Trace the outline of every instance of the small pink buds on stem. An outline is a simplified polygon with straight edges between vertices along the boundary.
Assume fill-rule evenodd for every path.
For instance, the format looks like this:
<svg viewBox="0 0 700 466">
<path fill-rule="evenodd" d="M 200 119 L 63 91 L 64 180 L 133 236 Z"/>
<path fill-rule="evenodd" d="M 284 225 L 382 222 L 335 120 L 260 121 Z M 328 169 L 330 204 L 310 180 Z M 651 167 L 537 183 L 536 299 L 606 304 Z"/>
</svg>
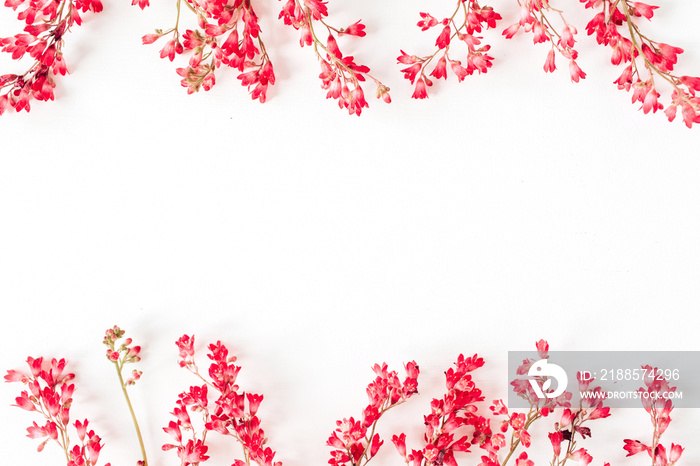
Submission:
<svg viewBox="0 0 700 466">
<path fill-rule="evenodd" d="M 132 345 L 132 338 L 127 338 L 120 342 L 119 340 L 124 337 L 125 331 L 116 326 L 106 331 L 103 342 L 107 347 L 106 356 L 114 365 L 117 372 L 121 388 L 130 412 L 141 450 L 142 460 L 139 462 L 140 466 L 148 466 L 146 451 L 141 432 L 132 404 L 127 391 L 127 387 L 135 384 L 140 379 L 142 372 L 138 370 L 133 370 L 130 375 L 125 381 L 123 373 L 125 364 L 140 362 L 140 357 L 141 347 L 136 345 Z"/>
</svg>

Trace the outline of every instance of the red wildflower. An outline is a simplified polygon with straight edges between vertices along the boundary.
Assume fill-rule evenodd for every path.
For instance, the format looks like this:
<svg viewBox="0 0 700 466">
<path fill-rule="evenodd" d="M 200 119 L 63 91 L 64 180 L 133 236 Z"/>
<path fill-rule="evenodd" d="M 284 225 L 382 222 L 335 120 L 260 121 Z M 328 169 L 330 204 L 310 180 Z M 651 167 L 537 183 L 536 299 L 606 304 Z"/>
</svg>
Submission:
<svg viewBox="0 0 700 466">
<path fill-rule="evenodd" d="M 422 19 L 416 25 L 421 28 L 422 31 L 425 31 L 432 27 L 436 26 L 438 23 L 437 19 L 431 15 L 425 12 L 421 12 L 420 15 Z"/>
<path fill-rule="evenodd" d="M 362 421 L 356 420 L 352 417 L 336 421 L 337 428 L 333 431 L 327 441 L 327 445 L 333 448 L 329 464 L 338 465 L 352 464 L 357 465 L 361 459 L 365 457 L 365 464 L 376 455 L 383 442 L 378 434 L 368 435 L 368 431 L 373 433 L 381 415 L 388 410 L 404 402 L 416 392 L 419 369 L 415 362 L 410 362 L 405 365 L 407 375 L 403 383 L 399 379 L 396 371 L 389 371 L 386 364 L 377 364 L 373 367 L 376 377 L 366 388 L 369 404 L 363 411 Z M 405 435 L 392 437 L 392 441 L 405 458 Z"/>
<path fill-rule="evenodd" d="M 569 65 L 569 70 L 572 82 L 579 82 L 580 79 L 584 79 L 586 77 L 586 73 L 581 70 L 581 69 L 575 61 L 576 60 L 570 60 Z"/>
<path fill-rule="evenodd" d="M 581 448 L 569 454 L 568 458 L 578 461 L 578 465 L 586 466 L 591 463 L 593 459 L 591 455 L 590 456 L 585 448 Z"/>
<path fill-rule="evenodd" d="M 421 76 L 416 82 L 414 92 L 411 98 L 418 99 L 424 99 L 428 98 L 427 89 L 427 82 L 429 82 L 425 77 Z"/>
<path fill-rule="evenodd" d="M 229 354 L 228 348 L 219 341 L 208 346 L 209 352 L 206 356 L 212 361 L 208 369 L 209 381 L 200 373 L 194 359 L 194 336 L 183 335 L 177 342 L 182 366 L 206 381 L 205 385 L 193 386 L 179 395 L 173 414 L 176 419 L 163 429 L 175 439 L 176 443 L 163 445 L 163 450 L 176 449 L 178 456 L 184 464 L 195 464 L 207 460 L 208 447 L 204 442 L 207 432 L 212 431 L 235 438 L 243 446 L 245 457 L 261 466 L 281 466 L 280 462 L 274 462 L 275 452 L 265 445 L 267 440 L 257 415 L 263 396 L 258 394 L 241 392 L 235 382 L 241 368 L 234 364 L 236 357 Z M 189 411 L 199 413 L 203 418 L 204 430 L 199 437 L 195 433 Z M 233 465 L 245 465 L 250 463 L 236 460 Z M 216 399 L 212 403 L 210 399 L 211 391 L 215 392 Z M 187 433 L 192 437 L 184 441 L 183 432 Z"/>
<path fill-rule="evenodd" d="M 561 444 L 563 441 L 563 434 L 562 430 L 547 434 L 552 444 L 554 455 L 555 457 L 559 457 L 561 453 Z"/>
<path fill-rule="evenodd" d="M 16 397 L 17 406 L 28 411 L 36 411 L 42 414 L 42 418 L 47 422 L 42 427 L 34 421 L 27 429 L 27 436 L 33 439 L 43 439 L 36 450 L 42 451 L 49 440 L 54 441 L 60 445 L 69 461 L 69 466 L 93 466 L 97 463 L 102 446 L 100 437 L 91 430 L 87 430 L 88 421 L 77 421 L 73 424 L 81 445 L 73 445 L 69 444 L 70 410 L 73 400 L 74 385 L 66 383 L 76 376 L 71 373 L 64 373 L 67 363 L 66 359 L 53 359 L 48 361 L 43 358 L 35 358 L 29 357 L 27 361 L 31 372 L 31 376 L 15 370 L 8 371 L 5 377 L 6 382 L 20 382 L 28 387 L 29 391 L 22 391 L 20 397 Z"/>
<path fill-rule="evenodd" d="M 359 37 L 364 37 L 366 34 L 365 30 L 365 25 L 358 21 L 350 26 L 339 31 L 339 35 L 351 35 Z"/>
<path fill-rule="evenodd" d="M 628 452 L 626 456 L 632 456 L 638 453 L 645 451 L 649 451 L 649 447 L 637 440 L 633 440 L 625 439 L 624 441 L 625 443 L 624 450 Z"/>
<path fill-rule="evenodd" d="M 435 45 L 440 49 L 444 49 L 450 44 L 451 28 L 448 24 L 443 29 L 440 35 L 437 37 Z"/>
<path fill-rule="evenodd" d="M 552 72 L 556 69 L 555 60 L 555 53 L 554 49 L 551 49 L 548 54 L 543 68 L 545 72 Z"/>
</svg>

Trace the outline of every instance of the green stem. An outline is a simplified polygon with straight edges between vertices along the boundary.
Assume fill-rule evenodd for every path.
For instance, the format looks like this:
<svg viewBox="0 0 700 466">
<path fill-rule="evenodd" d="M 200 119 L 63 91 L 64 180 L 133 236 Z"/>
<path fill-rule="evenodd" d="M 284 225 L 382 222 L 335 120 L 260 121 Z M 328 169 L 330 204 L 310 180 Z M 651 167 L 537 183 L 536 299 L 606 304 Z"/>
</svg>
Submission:
<svg viewBox="0 0 700 466">
<path fill-rule="evenodd" d="M 123 379 L 120 366 L 118 362 L 114 362 L 117 373 L 122 391 L 129 409 L 136 432 L 139 441 L 141 452 L 143 459 L 143 466 L 148 466 L 147 458 L 144 444 L 142 436 L 133 407 L 127 392 L 126 385 Z"/>
</svg>

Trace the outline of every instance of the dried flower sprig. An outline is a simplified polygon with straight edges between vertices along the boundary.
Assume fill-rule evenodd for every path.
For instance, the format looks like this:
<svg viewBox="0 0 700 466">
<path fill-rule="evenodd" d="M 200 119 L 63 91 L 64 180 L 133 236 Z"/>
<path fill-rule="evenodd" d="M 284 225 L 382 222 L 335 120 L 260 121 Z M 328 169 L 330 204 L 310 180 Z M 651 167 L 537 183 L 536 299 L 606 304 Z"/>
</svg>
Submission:
<svg viewBox="0 0 700 466">
<path fill-rule="evenodd" d="M 325 19 L 328 15 L 327 2 L 320 0 L 287 0 L 279 16 L 286 25 L 290 25 L 301 32 L 300 46 L 312 46 L 321 65 L 322 72 L 319 76 L 322 82 L 322 88 L 327 90 L 326 99 L 338 99 L 338 104 L 341 109 L 347 109 L 350 114 L 360 115 L 363 108 L 369 107 L 361 84 L 368 78 L 375 82 L 378 97 L 388 103 L 392 102 L 389 93 L 390 89 L 373 76 L 369 74 L 370 68 L 364 65 L 357 65 L 353 56 L 344 56 L 339 47 L 336 36 L 350 35 L 360 37 L 365 36 L 365 25 L 358 21 L 346 28 L 338 29 L 328 24 Z M 328 33 L 328 37 L 325 42 L 320 39 L 315 25 L 320 25 L 321 29 Z"/>
<path fill-rule="evenodd" d="M 593 459 L 585 448 L 577 448 L 577 435 L 583 440 L 591 436 L 591 429 L 583 424 L 593 420 L 606 418 L 611 415 L 610 408 L 604 406 L 604 394 L 599 387 L 591 387 L 594 378 L 583 379 L 580 372 L 577 378 L 580 393 L 582 397 L 578 409 L 566 408 L 562 412 L 560 421 L 554 424 L 555 430 L 548 435 L 553 447 L 553 457 L 550 465 L 555 466 L 564 466 L 568 460 L 572 459 L 583 465 L 589 464 Z M 562 442 L 566 442 L 566 447 L 562 450 Z"/>
<path fill-rule="evenodd" d="M 0 75 L 0 116 L 10 107 L 19 112 L 23 110 L 30 111 L 30 99 L 41 101 L 54 100 L 55 76 L 66 75 L 68 71 L 63 55 L 64 37 L 74 24 L 82 25 L 81 13 L 103 11 L 101 0 L 6 0 L 4 5 L 16 11 L 20 10 L 17 16 L 19 20 L 25 22 L 24 32 L 10 37 L 0 38 L 1 52 L 11 53 L 13 60 L 21 60 L 27 53 L 35 61 L 22 75 L 14 74 Z"/>
<path fill-rule="evenodd" d="M 634 19 L 643 17 L 650 20 L 658 7 L 628 0 L 580 0 L 587 9 L 600 10 L 586 26 L 588 35 L 595 35 L 598 44 L 611 47 L 614 51 L 611 60 L 613 65 L 629 64 L 615 82 L 619 89 L 633 90 L 632 103 L 640 102 L 643 113 L 655 112 L 663 108 L 655 79 L 666 80 L 672 87 L 671 103 L 666 109 L 665 113 L 669 121 L 673 121 L 680 106 L 686 127 L 700 122 L 700 96 L 695 95 L 700 89 L 700 78 L 674 74 L 673 69 L 683 49 L 653 40 L 644 35 Z M 492 58 L 484 53 L 489 50 L 489 46 L 476 48 L 482 38 L 473 35 L 473 31 L 480 32 L 482 23 L 491 28 L 500 15 L 487 7 L 481 9 L 475 0 L 458 0 L 456 9 L 452 16 L 439 21 L 428 13 L 422 13 L 418 25 L 424 31 L 439 25 L 444 26 L 436 41 L 438 51 L 422 58 L 402 52 L 398 59 L 399 63 L 409 66 L 402 70 L 406 79 L 415 84 L 412 98 L 423 99 L 428 97 L 427 89 L 433 83 L 425 74 L 427 65 L 443 50 L 442 54 L 429 76 L 437 79 L 446 78 L 446 66 L 448 62 L 460 82 L 474 71 L 486 72 L 492 63 Z M 518 22 L 507 27 L 502 33 L 508 39 L 513 38 L 520 29 L 533 34 L 534 44 L 549 42 L 551 46 L 543 67 L 545 72 L 553 72 L 556 68 L 556 57 L 557 53 L 569 61 L 568 69 L 572 82 L 578 82 L 587 76 L 577 63 L 578 53 L 575 49 L 577 29 L 566 20 L 561 10 L 552 7 L 549 0 L 517 0 L 520 7 L 520 17 Z M 467 43 L 469 50 L 468 57 L 474 59 L 465 70 L 458 61 L 450 60 L 448 53 L 451 40 L 456 37 Z M 460 11 L 464 11 L 465 21 L 458 27 L 453 18 Z M 558 30 L 555 26 L 554 17 L 558 17 L 563 26 Z M 466 28 L 466 33 L 461 33 L 461 28 Z"/>
<path fill-rule="evenodd" d="M 177 54 L 192 52 L 187 67 L 177 69 L 177 73 L 182 77 L 181 84 L 186 87 L 189 95 L 202 89 L 208 91 L 215 83 L 215 72 L 222 64 L 239 71 L 238 80 L 251 91 L 251 97 L 265 103 L 268 86 L 274 84 L 275 80 L 272 64 L 263 43 L 258 19 L 250 0 L 176 0 L 177 14 L 175 24 L 172 28 L 165 30 L 157 29 L 154 33 L 143 36 L 142 40 L 144 44 L 151 44 L 163 37 L 170 37 L 160 52 L 160 57 L 173 61 Z M 181 33 L 179 24 L 183 5 L 196 16 L 198 28 Z M 149 4 L 139 3 L 142 9 Z"/>
<path fill-rule="evenodd" d="M 70 422 L 70 411 L 75 385 L 69 382 L 75 378 L 75 373 L 63 373 L 67 363 L 65 359 L 58 359 L 47 360 L 29 357 L 27 361 L 31 372 L 27 373 L 10 369 L 5 377 L 6 382 L 20 382 L 28 387 L 16 399 L 16 406 L 28 411 L 39 413 L 46 422 L 42 427 L 35 421 L 27 430 L 29 438 L 43 439 L 36 450 L 41 452 L 49 441 L 54 440 L 64 451 L 67 466 L 93 466 L 97 464 L 102 447 L 101 438 L 92 430 L 88 430 L 88 420 Z M 72 443 L 69 433 L 70 426 L 75 428 L 79 443 Z M 104 466 L 110 466 L 109 462 Z"/>
<path fill-rule="evenodd" d="M 484 400 L 481 390 L 474 383 L 470 373 L 483 365 L 485 361 L 476 355 L 466 358 L 460 354 L 454 367 L 445 372 L 447 391 L 442 399 L 434 398 L 431 403 L 431 413 L 424 418 L 425 422 L 424 445 L 420 450 L 413 450 L 408 454 L 406 448 L 406 437 L 404 433 L 392 436 L 392 441 L 405 462 L 414 466 L 444 465 L 449 466 L 456 466 L 455 452 L 468 452 L 471 444 L 469 435 L 457 435 L 459 429 L 463 426 L 470 426 L 474 428 L 473 439 L 490 436 L 490 427 L 483 417 L 476 415 L 476 403 Z"/>
<path fill-rule="evenodd" d="M 117 372 L 121 389 L 127 404 L 138 439 L 141 451 L 142 459 L 137 462 L 137 466 L 148 466 L 146 450 L 141 432 L 130 398 L 128 394 L 127 387 L 135 384 L 141 377 L 142 371 L 134 369 L 129 377 L 125 381 L 123 373 L 125 364 L 135 363 L 140 361 L 140 357 L 141 347 L 136 345 L 132 346 L 132 339 L 128 338 L 120 342 L 118 341 L 125 336 L 125 331 L 116 326 L 106 331 L 103 342 L 108 348 L 106 353 L 107 359 L 113 363 Z"/>
<path fill-rule="evenodd" d="M 576 63 L 578 52 L 573 48 L 576 42 L 574 37 L 578 31 L 574 26 L 567 22 L 561 10 L 553 8 L 547 0 L 523 0 L 519 2 L 521 9 L 519 21 L 504 30 L 502 35 L 511 40 L 520 29 L 533 34 L 533 40 L 534 44 L 549 42 L 551 47 L 547 55 L 543 69 L 547 72 L 553 72 L 556 68 L 556 54 L 558 53 L 569 61 L 569 71 L 572 82 L 577 82 L 587 76 Z M 554 20 L 552 16 L 558 17 L 563 25 L 560 31 L 554 27 Z"/>
<path fill-rule="evenodd" d="M 262 395 L 239 391 L 236 380 L 241 367 L 234 364 L 236 357 L 230 356 L 227 348 L 219 341 L 208 346 L 209 352 L 207 356 L 212 362 L 208 370 L 208 378 L 201 374 L 195 362 L 194 336 L 184 335 L 176 342 L 180 357 L 179 365 L 188 370 L 204 382 L 202 386 L 191 386 L 188 391 L 180 393 L 172 414 L 176 419 L 163 429 L 178 443 L 163 445 L 162 450 L 176 449 L 182 466 L 196 465 L 208 459 L 206 440 L 208 432 L 212 431 L 223 435 L 232 437 L 243 447 L 244 460 L 236 459 L 232 466 L 250 465 L 252 461 L 260 466 L 281 466 L 282 462 L 274 462 L 275 453 L 271 448 L 266 446 L 267 439 L 257 416 L 258 409 L 263 399 Z M 197 433 L 190 417 L 191 413 L 201 413 L 204 428 L 200 434 Z M 217 398 L 210 404 L 209 389 L 217 393 Z M 190 439 L 183 441 L 183 431 L 190 433 Z"/>
<path fill-rule="evenodd" d="M 661 96 L 657 89 L 656 79 L 662 79 L 671 85 L 673 89 L 670 106 L 664 111 L 670 122 L 675 119 L 678 107 L 682 108 L 683 120 L 689 129 L 693 123 L 700 123 L 700 96 L 696 96 L 696 92 L 700 91 L 700 77 L 678 76 L 672 73 L 679 54 L 683 53 L 683 49 L 653 40 L 644 35 L 634 18 L 645 18 L 650 21 L 658 7 L 639 2 L 624 0 L 580 0 L 589 9 L 600 10 L 586 26 L 587 34 L 596 36 L 598 44 L 611 47 L 613 52 L 610 62 L 614 65 L 627 65 L 620 76 L 615 82 L 620 90 L 633 91 L 632 102 L 641 102 L 644 113 L 654 112 L 664 108 L 658 100 Z"/>
<path fill-rule="evenodd" d="M 419 368 L 414 360 L 405 365 L 406 375 L 405 380 L 401 382 L 396 371 L 389 371 L 386 363 L 380 365 L 375 363 L 373 370 L 377 376 L 366 388 L 369 401 L 362 414 L 362 419 L 356 420 L 352 417 L 336 421 L 337 426 L 327 441 L 327 445 L 335 449 L 331 453 L 331 458 L 328 463 L 334 465 L 364 466 L 375 456 L 384 442 L 376 431 L 378 421 L 386 411 L 403 403 L 417 392 Z"/>
<path fill-rule="evenodd" d="M 536 421 L 551 414 L 556 409 L 563 409 L 560 422 L 555 423 L 555 432 L 549 434 L 555 454 L 550 466 L 564 466 L 568 460 L 576 461 L 581 465 L 588 465 L 593 459 L 585 448 L 576 448 L 576 434 L 583 438 L 591 435 L 590 429 L 582 423 L 610 416 L 609 408 L 603 406 L 603 397 L 591 396 L 582 400 L 579 409 L 573 410 L 570 403 L 572 395 L 569 391 L 555 398 L 538 398 L 527 379 L 517 379 L 511 382 L 515 393 L 529 402 L 530 406 L 528 412 L 510 412 L 502 400 L 494 400 L 490 408 L 493 415 L 504 419 L 499 420 L 479 414 L 479 403 L 485 400 L 483 394 L 475 383 L 470 373 L 484 365 L 484 360 L 476 354 L 470 358 L 459 355 L 454 367 L 446 372 L 447 393 L 440 399 L 433 399 L 431 403 L 431 414 L 425 417 L 424 446 L 419 450 L 406 451 L 406 434 L 394 435 L 392 440 L 399 453 L 410 466 L 458 465 L 455 453 L 471 453 L 470 447 L 477 444 L 484 452 L 478 466 L 504 466 L 514 457 L 516 466 L 533 466 L 534 463 L 520 447 L 530 448 L 532 438 L 529 429 Z M 549 345 L 544 339 L 536 343 L 540 359 L 548 359 Z M 592 380 L 579 380 L 579 389 L 583 392 L 600 392 L 600 387 L 590 388 Z M 520 375 L 527 374 L 536 360 L 525 359 L 516 372 Z M 568 441 L 564 456 L 561 456 L 561 446 L 563 441 Z M 497 422 L 499 432 L 492 431 L 492 420 Z M 510 430 L 510 439 L 505 438 Z"/>
<path fill-rule="evenodd" d="M 644 380 L 646 388 L 642 387 L 638 389 L 645 409 L 650 416 L 654 431 L 651 446 L 637 440 L 624 439 L 624 449 L 628 457 L 644 451 L 651 457 L 651 466 L 673 466 L 678 462 L 684 450 L 683 446 L 672 443 L 668 449 L 660 443 L 661 437 L 668 427 L 671 421 L 670 413 L 674 409 L 671 399 L 664 399 L 660 394 L 675 392 L 678 387 L 670 387 L 668 380 L 659 369 L 648 366 L 641 366 L 645 374 Z"/>
<path fill-rule="evenodd" d="M 437 26 L 441 26 L 440 31 L 435 43 L 437 50 L 430 55 L 422 56 L 410 55 L 402 50 L 397 60 L 401 64 L 410 66 L 403 69 L 404 77 L 415 85 L 412 99 L 424 99 L 428 97 L 427 88 L 434 83 L 428 76 L 438 79 L 447 79 L 447 64 L 460 82 L 476 71 L 485 74 L 492 65 L 493 57 L 489 56 L 490 45 L 480 45 L 483 37 L 475 35 L 488 28 L 495 28 L 496 22 L 503 18 L 489 6 L 480 6 L 477 0 L 457 0 L 455 9 L 452 15 L 439 21 L 427 12 L 420 12 L 421 20 L 416 24 L 423 32 Z M 467 49 L 466 66 L 461 61 L 450 56 L 450 51 L 455 39 L 464 43 Z M 439 55 L 430 72 L 426 77 L 427 69 Z"/>
</svg>

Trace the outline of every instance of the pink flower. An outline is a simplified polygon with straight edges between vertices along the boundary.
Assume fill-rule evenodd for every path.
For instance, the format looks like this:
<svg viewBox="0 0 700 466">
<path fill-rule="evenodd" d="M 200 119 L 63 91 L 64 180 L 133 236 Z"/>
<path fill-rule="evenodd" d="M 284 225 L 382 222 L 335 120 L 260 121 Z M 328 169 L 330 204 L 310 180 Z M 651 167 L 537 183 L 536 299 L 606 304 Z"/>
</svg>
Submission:
<svg viewBox="0 0 700 466">
<path fill-rule="evenodd" d="M 436 26 L 438 23 L 437 19 L 425 12 L 421 12 L 420 15 L 423 19 L 417 23 L 417 26 L 421 28 L 422 31 L 425 31 L 432 27 Z"/>
<path fill-rule="evenodd" d="M 653 16 L 653 11 L 659 7 L 657 6 L 652 6 L 644 3 L 638 2 L 632 2 L 631 5 L 633 6 L 634 10 L 637 14 L 646 18 L 650 20 Z"/>
<path fill-rule="evenodd" d="M 175 39 L 171 39 L 171 40 L 167 42 L 160 52 L 160 58 L 168 58 L 172 62 L 176 54 L 181 54 L 184 50 L 182 45 L 179 41 Z"/>
<path fill-rule="evenodd" d="M 559 431 L 547 434 L 552 444 L 554 456 L 558 458 L 561 453 L 561 444 L 563 440 L 563 432 Z"/>
<path fill-rule="evenodd" d="M 158 39 L 163 36 L 159 34 L 147 34 L 142 37 L 142 42 L 144 45 L 151 44 L 158 40 Z"/>
<path fill-rule="evenodd" d="M 28 411 L 35 411 L 36 409 L 34 402 L 31 401 L 28 393 L 23 391 L 20 397 L 15 398 L 16 406 Z"/>
<path fill-rule="evenodd" d="M 548 53 L 545 63 L 543 67 L 545 72 L 552 72 L 556 69 L 555 60 L 555 53 L 554 49 L 551 49 Z"/>
<path fill-rule="evenodd" d="M 392 441 L 400 455 L 405 459 L 406 457 L 406 443 L 405 445 L 406 435 L 403 433 L 399 435 L 399 436 L 395 435 L 392 437 Z"/>
<path fill-rule="evenodd" d="M 650 449 L 648 446 L 637 440 L 624 439 L 624 444 L 625 442 L 624 450 L 628 452 L 626 456 L 632 456 L 641 452 L 646 451 L 648 452 Z"/>
<path fill-rule="evenodd" d="M 179 443 L 183 442 L 182 441 L 182 436 L 179 424 L 173 421 L 170 421 L 168 427 L 164 427 L 163 430 L 172 437 Z M 164 450 L 166 449 L 164 445 Z M 168 446 L 171 447 L 173 446 Z"/>
<path fill-rule="evenodd" d="M 314 20 L 319 20 L 326 16 L 327 16 L 328 12 L 326 2 L 319 0 L 304 0 L 305 7 L 308 7 Z"/>
<path fill-rule="evenodd" d="M 405 78 L 409 80 L 413 84 L 418 74 L 422 68 L 422 62 L 419 62 L 416 57 L 416 60 L 412 62 L 412 65 L 408 67 L 401 70 Z M 401 59 L 406 60 L 414 58 L 415 57 L 408 57 L 408 55 L 404 53 L 405 54 L 399 57 L 399 62 L 402 63 Z"/>
<path fill-rule="evenodd" d="M 248 393 L 246 395 L 248 400 L 249 406 L 249 411 L 250 415 L 254 416 L 256 414 L 259 407 L 263 399 L 262 395 Z"/>
<path fill-rule="evenodd" d="M 661 62 L 664 69 L 669 70 L 673 70 L 674 66 L 677 62 L 678 58 L 677 57 L 678 55 L 683 53 L 685 51 L 681 48 L 672 46 L 664 43 L 658 44 L 660 52 L 661 57 Z"/>
<path fill-rule="evenodd" d="M 450 43 L 451 29 L 449 25 L 446 25 L 436 40 L 435 44 L 439 49 L 443 49 L 447 47 Z"/>
<path fill-rule="evenodd" d="M 671 104 L 673 105 L 668 106 L 664 112 L 670 123 L 671 122 L 675 119 L 677 112 L 677 108 L 679 107 L 675 104 Z"/>
<path fill-rule="evenodd" d="M 194 440 L 189 440 L 185 446 L 178 451 L 178 456 L 183 462 L 185 466 L 192 464 L 197 464 L 210 458 L 206 454 L 209 448 L 200 440 L 192 441 Z"/>
<path fill-rule="evenodd" d="M 446 70 L 447 62 L 444 54 L 438 61 L 430 75 L 438 79 L 443 78 L 447 79 L 447 74 Z"/>
<path fill-rule="evenodd" d="M 681 83 L 687 87 L 690 91 L 692 95 L 695 95 L 695 91 L 700 91 L 700 77 L 681 76 L 679 79 Z"/>
<path fill-rule="evenodd" d="M 524 447 L 529 448 L 531 444 L 531 435 L 528 431 L 523 429 L 523 430 L 518 431 L 517 436 L 520 440 Z"/>
<path fill-rule="evenodd" d="M 522 452 L 516 460 L 515 466 L 534 466 L 535 463 L 531 460 L 528 459 L 528 456 L 526 452 Z"/>
<path fill-rule="evenodd" d="M 561 46 L 568 48 L 574 47 L 575 43 L 574 36 L 577 32 L 576 28 L 568 24 L 566 24 L 562 31 L 560 42 Z"/>
<path fill-rule="evenodd" d="M 507 408 L 502 400 L 494 400 L 493 404 L 490 408 L 494 415 L 507 415 L 508 413 L 508 408 Z"/>
<path fill-rule="evenodd" d="M 624 69 L 622 73 L 614 83 L 617 84 L 618 89 L 623 90 L 629 91 L 633 82 L 632 78 L 634 72 L 632 64 Z"/>
<path fill-rule="evenodd" d="M 671 450 L 669 456 L 669 462 L 673 464 L 679 460 L 684 450 L 680 445 L 674 444 L 672 442 L 671 446 Z"/>
<path fill-rule="evenodd" d="M 349 102 L 348 109 L 350 114 L 355 114 L 359 117 L 363 108 L 367 108 L 368 104 L 365 99 L 364 94 L 361 87 L 358 86 L 350 92 L 349 97 Z"/>
<path fill-rule="evenodd" d="M 587 420 L 590 420 L 602 418 L 606 418 L 610 416 L 610 408 L 608 407 L 599 407 L 595 409 L 588 415 Z"/>
<path fill-rule="evenodd" d="M 300 44 L 303 48 L 304 45 L 310 46 L 313 42 L 315 40 L 313 39 L 313 35 L 310 28 L 309 27 L 306 23 L 300 27 L 301 31 Z"/>
<path fill-rule="evenodd" d="M 508 39 L 511 39 L 517 32 L 521 26 L 519 23 L 515 23 L 504 30 L 502 34 L 503 35 Z"/>
<path fill-rule="evenodd" d="M 456 76 L 457 77 L 459 82 L 463 81 L 469 74 L 468 70 L 462 66 L 461 62 L 456 60 L 454 61 L 450 60 L 450 65 L 453 72 Z"/>
<path fill-rule="evenodd" d="M 21 382 L 25 385 L 29 380 L 27 375 L 19 371 L 13 370 L 8 370 L 4 378 L 6 382 Z"/>
<path fill-rule="evenodd" d="M 591 455 L 590 456 L 585 448 L 581 448 L 569 454 L 568 458 L 578 461 L 579 465 L 586 466 L 591 463 L 593 459 Z"/>
<path fill-rule="evenodd" d="M 366 26 L 359 21 L 357 21 L 347 28 L 340 30 L 339 35 L 351 35 L 359 37 L 364 37 L 366 34 L 364 30 Z"/>
<path fill-rule="evenodd" d="M 150 6 L 149 0 L 132 0 L 132 6 L 134 5 L 138 5 L 142 10 L 149 6 Z"/>
<path fill-rule="evenodd" d="M 578 83 L 580 79 L 584 79 L 586 77 L 586 73 L 581 70 L 581 69 L 574 60 L 570 60 L 569 66 L 569 70 L 571 78 L 572 81 Z"/>
<path fill-rule="evenodd" d="M 59 52 L 56 55 L 55 60 L 52 66 L 52 70 L 55 75 L 60 75 L 65 76 L 68 72 L 65 62 L 63 58 L 63 54 Z"/>
<path fill-rule="evenodd" d="M 577 412 L 571 410 L 571 409 L 567 408 L 563 410 L 561 419 L 560 420 L 560 424 L 563 426 L 567 426 L 571 424 L 577 416 Z"/>
<path fill-rule="evenodd" d="M 194 356 L 194 342 L 195 340 L 194 335 L 190 336 L 184 335 L 176 341 L 176 345 L 179 351 L 179 357 L 183 358 L 191 356 Z"/>
<path fill-rule="evenodd" d="M 514 430 L 517 431 L 523 428 L 525 424 L 526 420 L 526 417 L 524 413 L 513 413 L 511 416 L 509 423 Z"/>
<path fill-rule="evenodd" d="M 370 458 L 374 457 L 377 453 L 379 449 L 384 442 L 381 440 L 379 434 L 375 434 L 372 439 L 372 440 L 369 451 L 369 458 Z"/>
<path fill-rule="evenodd" d="M 327 47 L 330 53 L 336 57 L 338 58 L 342 58 L 342 54 L 338 47 L 337 42 L 332 34 L 329 34 L 327 41 Z"/>
<path fill-rule="evenodd" d="M 10 106 L 9 98 L 5 95 L 0 95 L 0 115 L 2 115 L 6 109 Z"/>
<path fill-rule="evenodd" d="M 687 127 L 691 128 L 693 123 L 700 124 L 700 112 L 696 112 L 696 108 L 700 108 L 700 102 L 696 101 L 699 99 L 695 99 L 694 106 L 687 102 L 682 103 L 682 110 L 683 120 Z"/>
<path fill-rule="evenodd" d="M 538 21 L 536 21 L 533 26 L 533 41 L 535 44 L 545 42 L 549 40 L 549 37 L 546 26 L 542 23 Z"/>
</svg>

